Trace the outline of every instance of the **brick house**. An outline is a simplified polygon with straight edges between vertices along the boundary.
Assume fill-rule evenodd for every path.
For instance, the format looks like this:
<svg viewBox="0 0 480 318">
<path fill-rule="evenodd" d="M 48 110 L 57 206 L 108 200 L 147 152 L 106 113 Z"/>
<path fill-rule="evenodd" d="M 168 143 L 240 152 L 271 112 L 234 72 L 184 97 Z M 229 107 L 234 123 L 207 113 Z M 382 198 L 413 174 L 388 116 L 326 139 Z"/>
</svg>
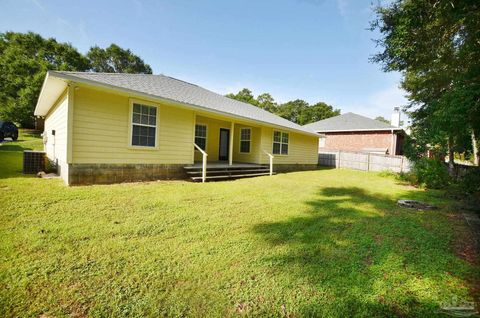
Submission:
<svg viewBox="0 0 480 318">
<path fill-rule="evenodd" d="M 402 155 L 405 136 L 405 131 L 401 128 L 350 112 L 345 114 L 333 117 L 303 126 L 303 127 L 311 130 L 319 134 L 319 151 L 346 151 L 363 152 L 380 153 L 394 155 Z"/>
</svg>

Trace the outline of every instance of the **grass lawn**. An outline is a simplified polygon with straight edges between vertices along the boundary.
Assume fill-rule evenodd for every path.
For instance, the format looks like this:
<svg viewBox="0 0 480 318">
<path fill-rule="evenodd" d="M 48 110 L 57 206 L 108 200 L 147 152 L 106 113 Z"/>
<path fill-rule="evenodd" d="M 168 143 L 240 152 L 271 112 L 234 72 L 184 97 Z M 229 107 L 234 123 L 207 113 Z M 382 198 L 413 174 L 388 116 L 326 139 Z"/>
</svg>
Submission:
<svg viewBox="0 0 480 318">
<path fill-rule="evenodd" d="M 474 260 L 462 259 L 462 241 L 469 233 L 460 213 L 449 207 L 451 203 L 440 192 L 419 190 L 399 184 L 392 178 L 369 173 L 346 170 L 321 170 L 206 184 L 177 181 L 78 187 L 65 187 L 60 179 L 45 180 L 21 174 L 21 149 L 42 147 L 41 139 L 22 134 L 19 142 L 0 145 L 0 317 L 35 317 L 90 316 L 94 317 L 195 316 L 202 317 L 235 316 L 315 316 L 336 317 L 359 316 L 437 316 L 440 303 L 454 299 L 471 301 L 480 272 Z M 397 198 L 419 199 L 442 206 L 438 211 L 414 211 L 396 206 Z"/>
</svg>

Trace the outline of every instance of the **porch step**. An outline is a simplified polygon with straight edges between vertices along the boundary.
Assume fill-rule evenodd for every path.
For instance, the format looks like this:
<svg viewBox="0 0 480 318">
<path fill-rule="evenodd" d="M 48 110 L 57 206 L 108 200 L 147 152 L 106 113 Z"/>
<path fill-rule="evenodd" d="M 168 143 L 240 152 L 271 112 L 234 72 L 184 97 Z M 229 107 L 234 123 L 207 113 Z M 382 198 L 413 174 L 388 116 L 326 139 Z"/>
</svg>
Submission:
<svg viewBox="0 0 480 318">
<path fill-rule="evenodd" d="M 261 176 L 265 176 L 269 175 L 269 172 L 265 173 L 253 173 L 237 175 L 222 175 L 210 176 L 206 176 L 206 181 L 211 180 L 230 179 L 244 178 L 251 177 Z M 199 182 L 197 181 L 202 181 L 202 177 L 200 176 L 196 177 L 191 177 L 192 181 Z"/>
<path fill-rule="evenodd" d="M 218 164 L 214 163 L 207 165 L 206 177 L 206 181 L 210 181 L 232 179 L 252 177 L 269 175 L 270 170 L 268 166 L 263 165 L 243 164 L 235 164 L 231 165 L 225 164 Z M 197 165 L 191 166 L 185 166 L 184 169 L 186 173 L 190 178 L 194 182 L 202 181 L 202 169 L 201 165 Z"/>
<path fill-rule="evenodd" d="M 208 170 L 207 168 L 207 174 L 211 174 L 226 173 L 226 172 L 230 173 L 243 172 L 241 173 L 250 172 L 269 172 L 269 168 L 262 168 L 260 169 L 240 169 L 220 170 Z M 202 174 L 202 170 L 200 169 L 201 170 L 187 171 L 185 172 L 189 175 L 191 175 Z"/>
</svg>

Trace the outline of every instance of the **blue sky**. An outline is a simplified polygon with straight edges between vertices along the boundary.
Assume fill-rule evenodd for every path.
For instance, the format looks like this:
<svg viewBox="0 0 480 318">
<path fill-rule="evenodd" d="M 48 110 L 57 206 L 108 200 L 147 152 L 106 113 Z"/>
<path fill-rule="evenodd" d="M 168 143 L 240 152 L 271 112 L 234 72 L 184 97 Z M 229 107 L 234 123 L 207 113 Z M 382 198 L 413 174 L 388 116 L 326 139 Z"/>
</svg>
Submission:
<svg viewBox="0 0 480 318">
<path fill-rule="evenodd" d="M 373 117 L 380 115 L 390 118 L 392 107 L 406 104 L 404 93 L 398 88 L 400 75 L 396 73 L 383 73 L 378 65 L 368 62 L 369 57 L 377 51 L 372 40 L 379 35 L 367 30 L 372 17 L 371 0 L 266 0 L 204 1 L 200 0 L 152 1 L 135 0 L 113 1 L 0 0 L 0 32 L 12 30 L 19 32 L 34 31 L 46 37 L 53 37 L 62 42 L 69 42 L 84 54 L 93 45 L 104 47 L 113 42 L 125 48 L 129 48 L 151 65 L 155 74 L 160 73 L 191 82 L 220 93 L 236 92 L 243 87 L 249 87 L 256 95 L 268 91 L 279 102 L 300 98 L 312 103 L 324 101 L 346 112 L 350 111 Z"/>
</svg>

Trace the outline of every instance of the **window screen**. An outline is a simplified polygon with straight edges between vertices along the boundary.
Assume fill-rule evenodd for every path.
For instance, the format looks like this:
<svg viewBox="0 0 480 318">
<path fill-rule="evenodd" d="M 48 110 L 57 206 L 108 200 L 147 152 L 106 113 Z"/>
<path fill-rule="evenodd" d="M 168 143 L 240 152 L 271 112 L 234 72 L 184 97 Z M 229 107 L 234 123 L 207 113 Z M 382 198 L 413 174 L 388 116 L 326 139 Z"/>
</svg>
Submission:
<svg viewBox="0 0 480 318">
<path fill-rule="evenodd" d="M 196 125 L 195 126 L 195 142 L 201 149 L 205 151 L 206 149 L 206 143 L 207 131 L 207 127 L 206 125 L 198 124 Z"/>
<path fill-rule="evenodd" d="M 273 142 L 273 154 L 280 154 L 287 155 L 288 153 L 289 134 L 284 132 L 276 131 L 274 131 Z"/>
<path fill-rule="evenodd" d="M 156 137 L 157 107 L 149 106 L 135 103 L 133 104 L 132 121 L 132 146 L 138 146 L 155 147 L 156 143 Z"/>
<path fill-rule="evenodd" d="M 244 153 L 248 153 L 250 152 L 251 134 L 251 129 L 249 128 L 242 128 L 240 131 L 240 152 Z"/>
</svg>

